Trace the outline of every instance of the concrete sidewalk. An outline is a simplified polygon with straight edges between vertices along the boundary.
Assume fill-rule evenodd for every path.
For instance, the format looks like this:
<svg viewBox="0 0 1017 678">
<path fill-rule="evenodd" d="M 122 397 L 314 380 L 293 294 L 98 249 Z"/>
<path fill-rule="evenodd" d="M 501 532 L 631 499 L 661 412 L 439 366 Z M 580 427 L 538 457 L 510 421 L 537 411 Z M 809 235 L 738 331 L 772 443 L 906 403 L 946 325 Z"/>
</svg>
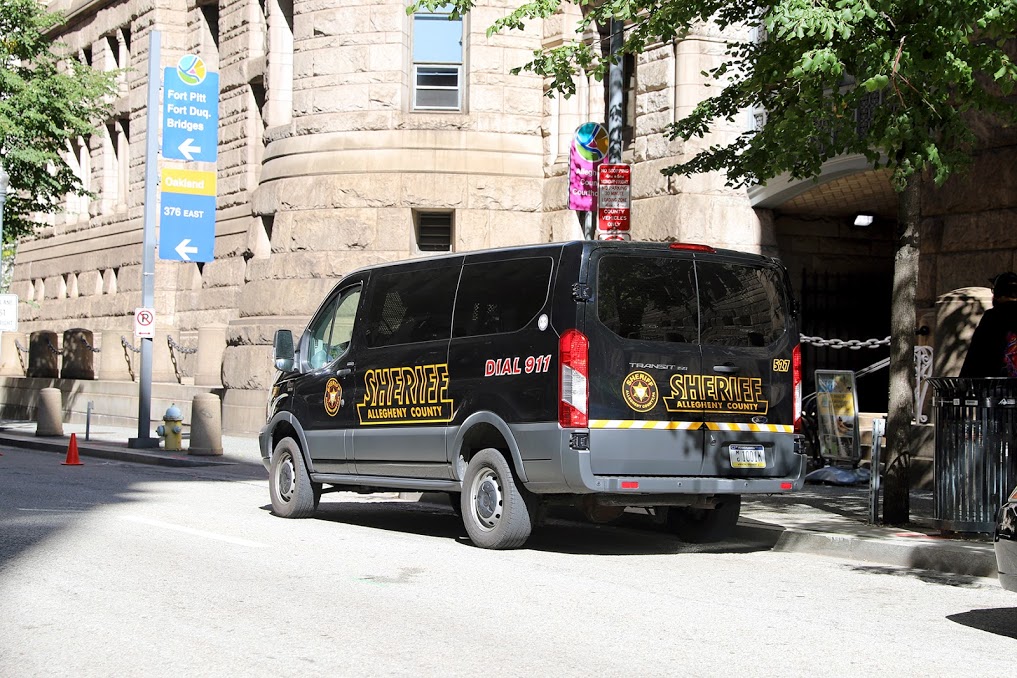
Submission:
<svg viewBox="0 0 1017 678">
<path fill-rule="evenodd" d="M 934 571 L 971 577 L 996 577 L 996 564 L 990 535 L 942 535 L 933 525 L 932 492 L 913 492 L 911 496 L 911 524 L 905 528 L 868 525 L 868 486 L 833 486 L 808 484 L 803 491 L 781 495 L 747 495 L 743 497 L 739 536 L 768 543 L 774 550 L 816 554 L 883 565 Z M 179 467 L 211 466 L 232 467 L 232 472 L 245 477 L 266 478 L 256 437 L 252 436 L 223 436 L 223 456 L 189 456 L 186 451 L 167 451 L 160 448 L 136 449 L 128 447 L 127 440 L 137 436 L 136 430 L 103 426 L 91 426 L 87 438 L 84 424 L 64 424 L 64 437 L 37 437 L 35 422 L 0 421 L 0 445 L 45 451 L 66 455 L 71 433 L 75 434 L 79 456 Z"/>
</svg>

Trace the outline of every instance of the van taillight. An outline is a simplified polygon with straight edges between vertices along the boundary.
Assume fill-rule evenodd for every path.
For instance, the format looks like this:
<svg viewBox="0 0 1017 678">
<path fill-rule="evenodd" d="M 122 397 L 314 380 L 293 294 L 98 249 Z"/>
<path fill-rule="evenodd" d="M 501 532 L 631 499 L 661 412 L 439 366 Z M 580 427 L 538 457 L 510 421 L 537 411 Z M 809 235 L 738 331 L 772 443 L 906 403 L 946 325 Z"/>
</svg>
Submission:
<svg viewBox="0 0 1017 678">
<path fill-rule="evenodd" d="M 573 329 L 565 332 L 560 339 L 559 423 L 562 428 L 584 428 L 588 426 L 588 339 L 579 331 Z"/>
<path fill-rule="evenodd" d="M 792 354 L 792 366 L 793 384 L 794 402 L 793 419 L 795 432 L 801 432 L 802 416 L 802 372 L 800 344 L 794 347 Z"/>
</svg>

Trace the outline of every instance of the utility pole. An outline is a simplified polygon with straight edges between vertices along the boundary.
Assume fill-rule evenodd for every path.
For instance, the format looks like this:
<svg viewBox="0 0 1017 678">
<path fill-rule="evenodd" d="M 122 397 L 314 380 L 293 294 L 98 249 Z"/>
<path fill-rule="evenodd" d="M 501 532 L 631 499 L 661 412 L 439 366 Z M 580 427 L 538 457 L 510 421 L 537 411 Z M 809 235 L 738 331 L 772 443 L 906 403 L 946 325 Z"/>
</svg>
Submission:
<svg viewBox="0 0 1017 678">
<path fill-rule="evenodd" d="M 158 145 L 161 44 L 161 32 L 153 30 L 150 34 L 146 123 L 145 187 L 145 198 L 143 222 L 142 293 L 142 308 L 154 308 L 154 286 L 157 207 L 159 181 L 158 176 Z M 153 354 L 153 339 L 141 337 L 141 362 L 139 378 L 139 396 L 138 437 L 128 440 L 129 448 L 154 448 L 159 446 L 160 439 L 151 437 L 151 397 Z"/>
<path fill-rule="evenodd" d="M 610 40 L 609 93 L 608 113 L 607 117 L 609 144 L 608 162 L 612 164 L 620 163 L 622 150 L 623 94 L 624 66 L 622 48 L 624 41 L 624 21 L 612 18 L 610 22 Z"/>
</svg>

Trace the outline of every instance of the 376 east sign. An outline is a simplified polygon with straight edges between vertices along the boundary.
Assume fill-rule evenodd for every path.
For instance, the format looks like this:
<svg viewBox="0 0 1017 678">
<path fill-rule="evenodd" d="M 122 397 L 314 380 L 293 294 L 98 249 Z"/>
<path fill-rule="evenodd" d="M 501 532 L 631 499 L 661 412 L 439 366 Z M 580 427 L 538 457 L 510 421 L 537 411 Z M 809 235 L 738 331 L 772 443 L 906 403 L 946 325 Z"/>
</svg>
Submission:
<svg viewBox="0 0 1017 678">
<path fill-rule="evenodd" d="M 485 360 L 484 377 L 515 375 L 547 372 L 550 366 L 551 354 L 541 356 L 511 357 Z"/>
</svg>

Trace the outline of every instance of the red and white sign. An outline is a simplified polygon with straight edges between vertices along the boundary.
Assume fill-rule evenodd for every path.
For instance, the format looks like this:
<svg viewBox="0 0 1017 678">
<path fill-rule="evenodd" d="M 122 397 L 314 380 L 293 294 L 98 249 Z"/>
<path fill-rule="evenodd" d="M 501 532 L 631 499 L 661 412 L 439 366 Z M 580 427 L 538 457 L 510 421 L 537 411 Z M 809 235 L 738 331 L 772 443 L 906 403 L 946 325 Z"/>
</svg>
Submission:
<svg viewBox="0 0 1017 678">
<path fill-rule="evenodd" d="M 622 235 L 627 236 L 630 229 L 631 187 L 631 166 L 624 164 L 601 164 L 598 168 L 598 239 L 607 239 L 603 235 Z"/>
<path fill-rule="evenodd" d="M 155 309 L 149 308 L 136 308 L 134 316 L 134 336 L 137 338 L 145 338 L 154 339 L 155 335 Z"/>
</svg>

